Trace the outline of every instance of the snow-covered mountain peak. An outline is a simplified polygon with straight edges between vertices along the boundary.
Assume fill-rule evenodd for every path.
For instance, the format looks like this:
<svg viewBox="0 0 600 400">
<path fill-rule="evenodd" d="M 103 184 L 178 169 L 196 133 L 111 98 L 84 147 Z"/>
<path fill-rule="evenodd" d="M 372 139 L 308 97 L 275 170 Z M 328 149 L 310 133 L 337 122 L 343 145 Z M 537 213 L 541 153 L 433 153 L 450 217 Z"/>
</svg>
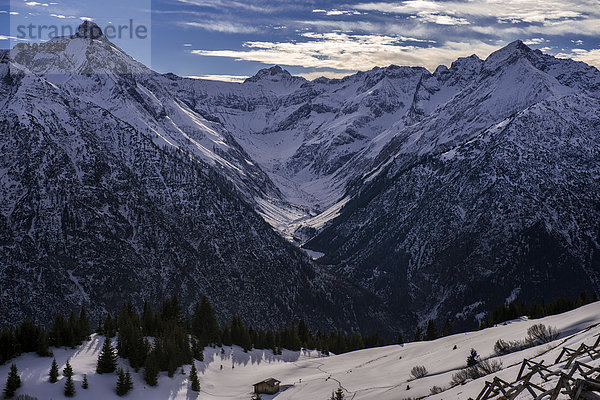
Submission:
<svg viewBox="0 0 600 400">
<path fill-rule="evenodd" d="M 507 63 L 511 63 L 519 59 L 525 58 L 531 60 L 535 60 L 538 56 L 537 52 L 526 45 L 520 40 L 517 40 L 513 42 L 489 55 L 485 62 L 485 67 L 490 70 L 496 69 Z"/>
<path fill-rule="evenodd" d="M 459 58 L 452 63 L 450 69 L 460 71 L 478 71 L 481 67 L 484 61 L 480 59 L 476 54 L 470 55 L 472 56 Z"/>
<path fill-rule="evenodd" d="M 272 67 L 259 70 L 255 75 L 245 80 L 245 83 L 272 82 L 293 81 L 298 81 L 307 82 L 304 78 L 292 76 L 288 71 L 277 65 Z"/>
<path fill-rule="evenodd" d="M 279 95 L 290 93 L 300 88 L 304 84 L 309 82 L 304 78 L 291 75 L 288 71 L 277 65 L 272 67 L 259 70 L 254 76 L 248 78 L 243 82 L 246 84 L 257 84 Z"/>
<path fill-rule="evenodd" d="M 96 24 L 87 21 L 80 25 L 76 34 L 72 36 L 57 37 L 34 49 L 24 44 L 18 44 L 10 52 L 11 63 L 20 64 L 32 73 L 39 75 L 60 75 L 64 76 L 102 74 L 152 74 L 152 71 L 128 55 L 106 38 Z"/>
<path fill-rule="evenodd" d="M 78 28 L 77 32 L 75 36 L 77 37 L 91 39 L 100 39 L 104 36 L 100 27 L 96 23 L 89 21 L 84 21 Z"/>
</svg>

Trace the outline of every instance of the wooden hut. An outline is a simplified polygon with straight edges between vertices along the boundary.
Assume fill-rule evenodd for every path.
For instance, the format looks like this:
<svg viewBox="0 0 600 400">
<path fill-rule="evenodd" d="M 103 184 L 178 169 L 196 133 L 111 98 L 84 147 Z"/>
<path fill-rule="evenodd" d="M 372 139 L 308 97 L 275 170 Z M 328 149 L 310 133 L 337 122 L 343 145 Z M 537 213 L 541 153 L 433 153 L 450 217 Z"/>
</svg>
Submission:
<svg viewBox="0 0 600 400">
<path fill-rule="evenodd" d="M 280 381 L 274 378 L 270 378 L 263 381 L 257 383 L 253 385 L 254 387 L 254 393 L 259 394 L 274 394 L 279 392 Z"/>
</svg>

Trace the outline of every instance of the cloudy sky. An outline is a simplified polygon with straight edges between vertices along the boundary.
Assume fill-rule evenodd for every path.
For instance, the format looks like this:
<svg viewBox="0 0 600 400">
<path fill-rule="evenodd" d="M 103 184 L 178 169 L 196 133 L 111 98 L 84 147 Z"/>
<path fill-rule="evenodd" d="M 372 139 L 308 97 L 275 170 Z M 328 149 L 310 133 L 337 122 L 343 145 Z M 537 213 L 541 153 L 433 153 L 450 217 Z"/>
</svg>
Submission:
<svg viewBox="0 0 600 400">
<path fill-rule="evenodd" d="M 519 0 L 435 1 L 431 0 L 383 1 L 182 0 L 106 0 L 95 6 L 87 2 L 68 0 L 45 1 L 13 0 L 0 0 L 0 47 L 7 48 L 17 40 L 16 27 L 32 21 L 36 24 L 71 24 L 75 26 L 84 19 L 91 18 L 102 27 L 112 24 L 126 24 L 129 19 L 151 28 L 149 37 L 142 41 L 123 38 L 117 44 L 159 72 L 173 72 L 179 75 L 237 81 L 252 75 L 260 68 L 278 64 L 295 74 L 311 78 L 320 76 L 339 77 L 361 70 L 392 64 L 422 66 L 432 70 L 439 64 L 448 64 L 458 57 L 476 54 L 484 58 L 492 51 L 519 38 L 532 47 L 560 57 L 570 57 L 600 67 L 600 0 Z"/>
</svg>

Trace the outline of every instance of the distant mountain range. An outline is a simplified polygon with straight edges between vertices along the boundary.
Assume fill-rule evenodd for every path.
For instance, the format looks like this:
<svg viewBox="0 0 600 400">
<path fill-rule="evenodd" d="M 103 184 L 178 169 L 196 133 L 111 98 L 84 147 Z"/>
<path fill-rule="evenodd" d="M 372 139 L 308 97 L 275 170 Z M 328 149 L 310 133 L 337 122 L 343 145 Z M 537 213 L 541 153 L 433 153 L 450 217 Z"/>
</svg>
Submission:
<svg viewBox="0 0 600 400">
<path fill-rule="evenodd" d="M 206 293 L 219 310 L 240 314 L 248 322 L 277 325 L 302 317 L 315 327 L 408 332 L 429 319 L 451 319 L 461 326 L 474 325 L 483 312 L 506 300 L 527 301 L 599 291 L 600 266 L 600 71 L 583 63 L 550 57 L 517 41 L 481 60 L 476 56 L 462 58 L 432 73 L 423 68 L 388 66 L 338 79 L 320 78 L 309 82 L 278 67 L 262 70 L 241 84 L 198 80 L 153 72 L 121 51 L 104 37 L 90 38 L 85 25 L 76 36 L 52 39 L 63 51 L 16 49 L 0 54 L 0 311 L 5 323 L 40 313 L 50 306 L 63 311 L 83 302 L 96 314 L 126 300 L 160 299 L 177 292 L 187 306 Z"/>
</svg>

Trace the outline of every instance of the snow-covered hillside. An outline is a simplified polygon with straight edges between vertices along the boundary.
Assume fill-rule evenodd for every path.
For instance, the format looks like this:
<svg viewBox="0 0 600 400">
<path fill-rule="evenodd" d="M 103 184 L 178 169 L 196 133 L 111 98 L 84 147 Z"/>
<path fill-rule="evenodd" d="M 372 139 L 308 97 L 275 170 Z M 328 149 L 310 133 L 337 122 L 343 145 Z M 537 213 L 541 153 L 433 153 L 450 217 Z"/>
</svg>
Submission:
<svg viewBox="0 0 600 400">
<path fill-rule="evenodd" d="M 492 356 L 495 342 L 499 339 L 510 340 L 524 339 L 529 326 L 540 323 L 559 329 L 560 337 L 553 342 L 495 358 L 502 363 L 503 369 L 496 375 L 510 382 L 516 378 L 523 358 L 529 358 L 537 362 L 543 361 L 553 369 L 559 370 L 565 366 L 565 362 L 552 366 L 563 347 L 578 348 L 582 343 L 593 345 L 600 333 L 600 303 L 596 302 L 566 313 L 537 320 L 520 319 L 480 331 L 453 335 L 430 342 L 420 342 L 369 349 L 339 355 L 323 356 L 313 351 L 291 352 L 285 350 L 281 356 L 273 356 L 271 351 L 253 350 L 246 354 L 237 347 L 220 349 L 205 348 L 205 362 L 196 362 L 201 384 L 201 393 L 190 392 L 188 377 L 177 373 L 172 379 L 161 373 L 158 387 L 152 388 L 145 385 L 140 373 L 134 373 L 134 390 L 125 398 L 134 399 L 164 399 L 247 400 L 251 398 L 253 384 L 271 377 L 280 379 L 283 391 L 273 397 L 264 395 L 263 399 L 292 400 L 326 400 L 334 390 L 341 386 L 348 400 L 395 400 L 408 398 L 457 399 L 475 398 L 491 375 L 451 388 L 449 384 L 453 374 L 463 367 L 472 347 L 484 358 Z M 78 399 L 119 399 L 114 392 L 116 375 L 95 375 L 96 362 L 104 337 L 96 336 L 75 350 L 53 349 L 61 370 L 68 358 L 73 367 Z M 53 384 L 46 382 L 51 360 L 28 354 L 13 360 L 18 366 L 23 384 L 17 394 L 29 394 L 41 399 L 62 399 L 63 380 Z M 424 366 L 428 372 L 426 377 L 411 380 L 410 372 L 414 366 Z M 600 361 L 584 356 L 578 360 L 594 366 L 600 366 Z M 81 388 L 82 374 L 87 374 L 90 387 L 86 390 Z M 554 380 L 544 383 L 534 378 L 533 382 L 549 388 L 556 384 Z M 10 364 L 0 366 L 0 377 L 7 376 Z M 448 390 L 431 396 L 430 389 L 435 386 Z M 525 391 L 518 399 L 532 398 Z M 189 372 L 191 366 L 185 366 L 185 373 Z"/>
</svg>

